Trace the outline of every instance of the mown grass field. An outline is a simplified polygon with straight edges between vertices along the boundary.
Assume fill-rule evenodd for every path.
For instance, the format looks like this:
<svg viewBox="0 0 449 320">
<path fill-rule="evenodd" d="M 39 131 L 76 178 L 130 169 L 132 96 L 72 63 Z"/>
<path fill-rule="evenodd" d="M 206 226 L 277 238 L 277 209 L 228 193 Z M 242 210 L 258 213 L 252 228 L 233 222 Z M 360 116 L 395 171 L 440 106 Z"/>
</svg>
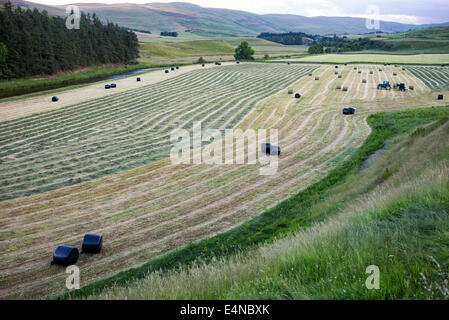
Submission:
<svg viewBox="0 0 449 320">
<path fill-rule="evenodd" d="M 339 170 L 332 171 L 322 182 L 328 181 L 327 189 L 320 192 L 320 198 L 312 201 L 318 190 L 306 193 L 311 187 L 288 200 L 291 206 L 279 205 L 264 214 L 264 224 L 281 220 L 284 224 L 272 229 L 272 238 L 278 233 L 288 234 L 246 251 L 241 248 L 235 254 L 221 258 L 219 249 L 211 254 L 211 246 L 194 261 L 180 269 L 170 264 L 168 255 L 165 262 L 138 280 L 130 280 L 126 286 L 117 278 L 118 282 L 95 294 L 92 286 L 81 291 L 83 297 L 91 299 L 381 299 L 448 299 L 448 250 L 449 202 L 449 142 L 449 106 L 440 108 L 417 109 L 372 115 L 368 121 L 375 130 L 361 149 L 367 151 L 378 143 L 385 146 L 373 157 L 367 159 L 352 157 L 352 170 L 346 165 L 340 167 L 341 179 L 332 186 L 332 178 Z M 380 269 L 380 290 L 370 290 L 365 286 L 367 266 L 374 265 Z M 255 238 L 255 230 L 250 227 L 252 221 L 234 232 L 234 241 L 243 244 L 245 237 Z M 432 122 L 415 130 L 415 125 Z M 206 258 L 214 254 L 214 259 Z"/>
<path fill-rule="evenodd" d="M 99 256 L 82 255 L 78 263 L 82 274 L 82 285 L 133 267 L 197 240 L 230 230 L 326 176 L 328 172 L 354 155 L 371 132 L 366 118 L 376 112 L 448 104 L 435 99 L 435 95 L 425 83 L 408 71 L 390 66 L 380 69 L 374 65 L 342 66 L 338 69 L 341 79 L 336 75 L 334 66 L 275 63 L 243 63 L 218 67 L 198 68 L 149 84 L 86 101 L 0 123 L 0 223 L 0 243 L 1 297 L 21 297 L 34 298 L 54 295 L 65 290 L 64 268 L 50 267 L 49 263 L 54 247 L 62 243 L 79 246 L 83 233 L 92 232 L 104 234 L 104 249 Z M 168 157 L 170 146 L 168 135 L 172 129 L 182 127 L 190 129 L 194 120 L 201 120 L 204 127 L 220 129 L 233 128 L 277 128 L 282 149 L 278 174 L 274 176 L 260 176 L 259 165 L 239 166 L 214 166 L 208 165 L 172 166 Z M 377 90 L 377 84 L 383 80 L 400 81 L 416 88 L 405 92 Z M 352 117 L 343 117 L 340 112 L 343 106 L 357 106 L 357 114 Z M 289 87 L 304 96 L 297 100 L 286 93 Z M 348 91 L 336 90 L 337 85 L 348 87 Z"/>
<path fill-rule="evenodd" d="M 314 62 L 333 63 L 387 63 L 410 64 L 449 64 L 449 54 L 418 54 L 414 55 L 410 54 L 372 54 L 369 53 L 365 54 L 334 54 L 316 55 L 296 58 L 284 59 L 282 61 Z"/>
</svg>

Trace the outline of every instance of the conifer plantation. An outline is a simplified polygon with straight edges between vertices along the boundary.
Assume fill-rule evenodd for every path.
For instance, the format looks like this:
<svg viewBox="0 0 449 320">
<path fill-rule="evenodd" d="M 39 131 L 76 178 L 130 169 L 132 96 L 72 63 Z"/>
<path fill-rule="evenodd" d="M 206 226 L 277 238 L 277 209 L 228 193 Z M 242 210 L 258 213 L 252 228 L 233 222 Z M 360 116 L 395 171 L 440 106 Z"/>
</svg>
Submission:
<svg viewBox="0 0 449 320">
<path fill-rule="evenodd" d="M 51 16 L 45 11 L 40 12 L 36 9 L 32 10 L 24 10 L 19 7 L 14 7 L 7 3 L 0 12 L 0 69 L 0 79 L 6 79 L 45 74 L 53 74 L 60 71 L 67 71 L 86 66 L 111 63 L 130 63 L 138 57 L 138 43 L 137 36 L 127 29 L 109 22 L 103 23 L 95 14 L 91 16 L 82 13 L 80 19 L 80 29 L 68 29 L 64 17 Z"/>
</svg>

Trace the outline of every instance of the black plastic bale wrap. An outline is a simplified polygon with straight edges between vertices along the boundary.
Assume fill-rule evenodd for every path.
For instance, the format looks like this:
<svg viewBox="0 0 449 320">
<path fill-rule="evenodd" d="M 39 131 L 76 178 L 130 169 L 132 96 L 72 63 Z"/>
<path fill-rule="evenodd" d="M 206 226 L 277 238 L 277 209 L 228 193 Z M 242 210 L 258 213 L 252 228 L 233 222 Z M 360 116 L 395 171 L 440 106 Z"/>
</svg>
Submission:
<svg viewBox="0 0 449 320">
<path fill-rule="evenodd" d="M 57 102 L 59 99 L 57 96 L 53 96 L 52 99 L 53 102 Z"/>
<path fill-rule="evenodd" d="M 85 253 L 98 253 L 101 251 L 102 247 L 103 238 L 101 235 L 93 234 L 85 234 L 84 237 L 82 245 L 82 252 Z"/>
<path fill-rule="evenodd" d="M 64 266 L 74 265 L 77 261 L 79 256 L 79 252 L 78 249 L 72 246 L 64 245 L 59 245 L 55 250 L 53 256 L 53 263 Z"/>
<path fill-rule="evenodd" d="M 300 97 L 301 99 L 301 94 L 300 93 L 296 93 L 295 96 L 295 98 L 299 99 Z"/>
<path fill-rule="evenodd" d="M 271 144 L 269 143 L 263 143 L 262 146 L 262 152 L 265 152 L 266 154 L 270 154 Z"/>
<path fill-rule="evenodd" d="M 139 76 L 137 79 L 137 82 L 140 82 L 141 80 L 141 78 Z"/>
</svg>

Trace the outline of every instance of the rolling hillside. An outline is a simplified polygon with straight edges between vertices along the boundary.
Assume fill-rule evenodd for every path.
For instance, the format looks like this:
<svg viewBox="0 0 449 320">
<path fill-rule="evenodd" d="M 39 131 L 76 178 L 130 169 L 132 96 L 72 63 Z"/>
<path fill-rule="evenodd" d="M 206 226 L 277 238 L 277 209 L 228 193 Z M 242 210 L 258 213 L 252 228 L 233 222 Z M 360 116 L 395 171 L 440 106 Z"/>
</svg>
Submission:
<svg viewBox="0 0 449 320">
<path fill-rule="evenodd" d="M 298 15 L 280 14 L 270 14 L 260 15 L 242 11 L 212 8 L 205 8 L 187 3 L 174 2 L 172 3 L 125 4 L 110 5 L 97 3 L 85 4 L 78 4 L 82 11 L 91 13 L 95 12 L 100 18 L 114 22 L 127 27 L 159 33 L 161 31 L 174 31 L 183 32 L 188 29 L 195 33 L 208 36 L 255 35 L 261 32 L 277 32 L 300 31 L 315 34 L 340 33 L 366 33 L 365 19 L 361 18 L 341 17 L 307 17 Z M 43 9 L 47 10 L 50 14 L 65 15 L 65 6 L 48 6 L 20 0 L 12 0 L 12 3 L 23 7 Z M 381 22 L 381 29 L 386 32 L 397 32 L 424 27 L 415 25 L 386 22 Z"/>
</svg>

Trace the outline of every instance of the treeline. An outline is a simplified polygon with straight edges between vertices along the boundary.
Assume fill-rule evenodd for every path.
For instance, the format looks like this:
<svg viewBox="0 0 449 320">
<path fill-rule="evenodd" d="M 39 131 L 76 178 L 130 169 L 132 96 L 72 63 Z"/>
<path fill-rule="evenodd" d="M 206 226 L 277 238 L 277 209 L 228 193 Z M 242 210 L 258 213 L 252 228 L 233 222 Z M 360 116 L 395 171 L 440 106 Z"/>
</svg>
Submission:
<svg viewBox="0 0 449 320">
<path fill-rule="evenodd" d="M 164 32 L 160 32 L 160 36 L 167 36 L 174 37 L 178 37 L 178 32 L 172 32 L 162 31 Z"/>
<path fill-rule="evenodd" d="M 330 36 L 311 35 L 300 32 L 290 32 L 288 33 L 262 33 L 257 37 L 259 38 L 286 45 L 311 45 L 308 52 L 313 54 L 320 53 L 343 52 L 353 51 L 370 50 L 381 50 L 388 51 L 393 49 L 393 44 L 380 40 L 376 40 L 374 41 L 368 38 L 364 37 L 356 39 L 351 39 L 345 36 L 341 37 L 335 35 L 328 37 Z"/>
<path fill-rule="evenodd" d="M 392 44 L 385 42 L 381 40 L 372 40 L 366 37 L 362 38 L 352 39 L 345 37 L 347 36 L 339 37 L 335 36 L 331 37 L 321 37 L 317 39 L 317 43 L 326 48 L 324 52 L 345 52 L 367 50 L 381 50 L 388 51 L 392 49 Z"/>
<path fill-rule="evenodd" d="M 300 32 L 278 33 L 271 33 L 265 32 L 257 36 L 257 38 L 259 38 L 274 42 L 279 43 L 286 45 L 299 45 L 308 44 L 310 40 L 304 39 L 305 38 L 309 38 L 313 37 L 304 33 Z"/>
<path fill-rule="evenodd" d="M 138 41 L 135 33 L 111 23 L 103 24 L 95 14 L 91 15 L 80 14 L 80 29 L 67 29 L 65 18 L 51 16 L 45 11 L 40 12 L 36 9 L 32 10 L 24 10 L 19 7 L 12 7 L 10 3 L 6 3 L 0 13 L 0 78 L 5 79 L 44 74 L 53 74 L 59 71 L 66 71 L 81 67 L 110 63 L 128 63 L 134 61 L 138 56 Z"/>
</svg>

